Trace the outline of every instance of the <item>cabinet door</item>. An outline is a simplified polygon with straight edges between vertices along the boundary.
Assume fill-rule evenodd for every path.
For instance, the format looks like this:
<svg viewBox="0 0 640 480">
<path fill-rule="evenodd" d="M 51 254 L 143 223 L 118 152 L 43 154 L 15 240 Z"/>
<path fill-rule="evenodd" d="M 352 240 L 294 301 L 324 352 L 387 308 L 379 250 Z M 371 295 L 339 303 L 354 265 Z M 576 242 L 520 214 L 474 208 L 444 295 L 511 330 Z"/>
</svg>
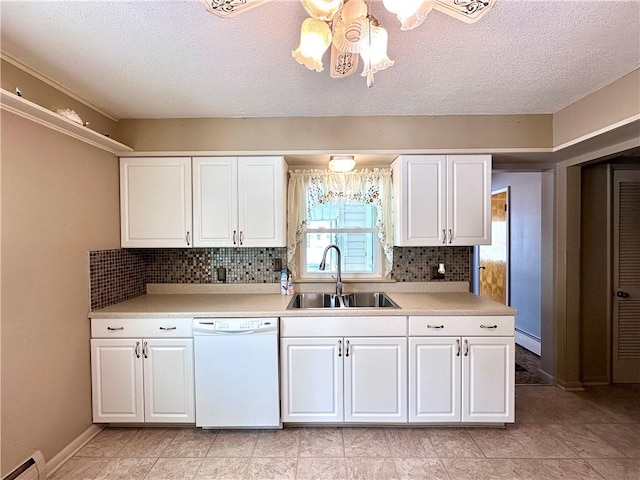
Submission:
<svg viewBox="0 0 640 480">
<path fill-rule="evenodd" d="M 396 215 L 396 226 L 394 244 L 400 246 L 417 246 L 442 245 L 446 228 L 445 181 L 446 159 L 445 155 L 417 155 L 399 157 L 392 163 L 394 179 L 394 204 Z"/>
<path fill-rule="evenodd" d="M 342 338 L 283 338 L 281 342 L 281 409 L 283 422 L 343 422 L 343 358 L 344 351 Z"/>
<path fill-rule="evenodd" d="M 192 234 L 191 187 L 191 158 L 120 158 L 121 231 L 121 247 L 190 247 Z"/>
<path fill-rule="evenodd" d="M 461 420 L 461 337 L 422 337 L 409 339 L 409 422 L 456 422 Z"/>
<path fill-rule="evenodd" d="M 285 196 L 286 174 L 284 157 L 240 157 L 238 172 L 238 214 L 240 245 L 246 247 L 286 247 L 286 217 Z"/>
<path fill-rule="evenodd" d="M 491 245 L 491 155 L 455 155 L 448 157 L 447 174 L 447 244 L 456 245 Z"/>
<path fill-rule="evenodd" d="M 154 422 L 190 423 L 195 421 L 194 404 L 193 339 L 143 339 L 144 376 L 145 422 Z"/>
<path fill-rule="evenodd" d="M 239 241 L 237 199 L 237 157 L 205 157 L 193 159 L 193 201 L 194 247 L 229 247 L 238 246 Z"/>
<path fill-rule="evenodd" d="M 407 421 L 407 338 L 354 338 L 345 338 L 345 422 L 356 422 L 398 423 Z"/>
<path fill-rule="evenodd" d="M 141 355 L 142 343 L 141 339 L 92 339 L 91 345 L 93 421 L 97 423 L 116 422 L 120 423 L 133 422 L 140 422 L 144 421 L 143 404 L 143 371 Z"/>
<path fill-rule="evenodd" d="M 513 337 L 463 337 L 462 388 L 462 422 L 514 422 L 514 412 L 515 366 L 514 341 Z"/>
</svg>

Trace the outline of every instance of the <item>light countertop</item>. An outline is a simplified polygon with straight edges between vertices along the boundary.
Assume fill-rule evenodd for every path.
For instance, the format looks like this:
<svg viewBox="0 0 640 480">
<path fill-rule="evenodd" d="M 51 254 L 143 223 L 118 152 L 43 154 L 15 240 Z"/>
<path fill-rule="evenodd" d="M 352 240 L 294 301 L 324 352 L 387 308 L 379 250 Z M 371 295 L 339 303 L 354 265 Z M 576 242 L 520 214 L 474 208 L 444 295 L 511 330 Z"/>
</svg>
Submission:
<svg viewBox="0 0 640 480">
<path fill-rule="evenodd" d="M 427 315 L 516 315 L 517 310 L 464 291 L 401 292 L 387 284 L 387 288 L 368 288 L 369 291 L 383 291 L 401 308 L 354 308 L 298 310 L 286 310 L 293 296 L 284 296 L 266 289 L 259 290 L 255 293 L 232 293 L 228 291 L 217 293 L 150 293 L 89 313 L 90 318 L 128 318 L 187 317 L 245 317 L 328 316 Z"/>
</svg>

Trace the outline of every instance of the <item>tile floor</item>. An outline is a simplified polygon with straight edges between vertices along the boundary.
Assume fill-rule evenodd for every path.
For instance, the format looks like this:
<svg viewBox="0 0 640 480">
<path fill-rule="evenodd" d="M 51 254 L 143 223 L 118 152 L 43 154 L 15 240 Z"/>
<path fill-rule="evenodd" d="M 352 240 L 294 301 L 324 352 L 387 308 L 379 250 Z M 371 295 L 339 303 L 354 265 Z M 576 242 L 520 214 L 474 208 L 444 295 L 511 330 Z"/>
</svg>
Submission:
<svg viewBox="0 0 640 480">
<path fill-rule="evenodd" d="M 640 480 L 640 385 L 627 386 L 589 387 L 585 392 L 566 392 L 554 386 L 517 386 L 516 391 L 516 423 L 503 428 L 291 428 L 277 431 L 216 431 L 191 428 L 106 428 L 54 473 L 53 480 L 104 479 L 365 479 L 473 479 L 583 479 Z"/>
</svg>

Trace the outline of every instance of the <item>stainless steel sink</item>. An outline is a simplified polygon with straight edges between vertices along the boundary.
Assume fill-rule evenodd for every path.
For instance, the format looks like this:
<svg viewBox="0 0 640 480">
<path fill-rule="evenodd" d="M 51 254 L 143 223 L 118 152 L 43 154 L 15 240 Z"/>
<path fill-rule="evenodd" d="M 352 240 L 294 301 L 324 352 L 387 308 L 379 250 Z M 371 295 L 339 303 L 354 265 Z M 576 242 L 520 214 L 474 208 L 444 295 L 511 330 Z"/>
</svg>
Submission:
<svg viewBox="0 0 640 480">
<path fill-rule="evenodd" d="M 359 293 L 344 294 L 341 299 L 346 307 L 355 308 L 400 308 L 386 294 L 379 292 L 363 292 Z"/>
<path fill-rule="evenodd" d="M 341 295 L 323 293 L 299 293 L 295 295 L 287 307 L 287 309 L 315 309 L 338 308 L 400 308 L 386 294 L 379 292 L 361 292 Z"/>
</svg>

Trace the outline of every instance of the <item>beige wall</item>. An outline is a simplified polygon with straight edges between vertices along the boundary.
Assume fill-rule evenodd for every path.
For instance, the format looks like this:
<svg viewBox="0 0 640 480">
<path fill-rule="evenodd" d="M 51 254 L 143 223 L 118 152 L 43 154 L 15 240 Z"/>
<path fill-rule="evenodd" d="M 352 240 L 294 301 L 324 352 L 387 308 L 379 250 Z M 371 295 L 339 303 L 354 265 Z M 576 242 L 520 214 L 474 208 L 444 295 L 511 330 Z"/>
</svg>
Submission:
<svg viewBox="0 0 640 480">
<path fill-rule="evenodd" d="M 1 264 L 2 330 L 1 335 L 2 397 L 1 401 L 2 475 L 39 448 L 49 461 L 92 424 L 91 412 L 88 275 L 87 251 L 119 246 L 118 162 L 115 156 L 3 111 L 1 119 L 1 206 Z"/>
<path fill-rule="evenodd" d="M 0 60 L 0 78 L 1 88 L 13 93 L 18 86 L 24 98 L 52 111 L 62 108 L 69 108 L 74 110 L 84 122 L 89 122 L 89 128 L 104 134 L 108 134 L 115 139 L 117 134 L 116 130 L 117 122 L 98 112 L 79 101 L 66 94 L 17 67 L 5 59 Z"/>
<path fill-rule="evenodd" d="M 640 68 L 607 86 L 566 107 L 553 115 L 553 145 L 556 147 L 590 134 L 632 117 L 640 115 Z"/>
<path fill-rule="evenodd" d="M 544 148 L 552 145 L 552 117 L 548 115 L 504 115 L 506 116 L 379 117 L 252 118 L 170 119 L 156 119 L 120 120 L 118 126 L 120 141 L 138 151 L 210 151 L 315 152 L 341 151 L 352 152 L 381 151 L 395 153 L 402 153 L 426 149 L 478 149 L 490 152 L 497 149 Z"/>
</svg>

